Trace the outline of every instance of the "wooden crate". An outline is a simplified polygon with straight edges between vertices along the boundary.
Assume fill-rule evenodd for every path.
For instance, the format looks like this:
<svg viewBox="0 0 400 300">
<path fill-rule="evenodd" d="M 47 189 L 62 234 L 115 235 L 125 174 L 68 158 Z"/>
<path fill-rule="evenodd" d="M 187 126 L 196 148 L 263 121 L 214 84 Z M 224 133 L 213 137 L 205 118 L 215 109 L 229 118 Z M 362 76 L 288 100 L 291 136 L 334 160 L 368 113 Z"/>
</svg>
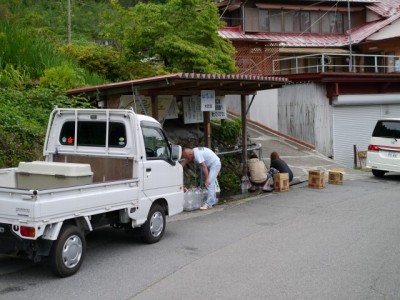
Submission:
<svg viewBox="0 0 400 300">
<path fill-rule="evenodd" d="M 314 188 L 319 189 L 324 188 L 325 184 L 325 171 L 321 170 L 309 170 L 308 185 L 310 188 Z"/>
<path fill-rule="evenodd" d="M 343 183 L 343 172 L 338 170 L 329 170 L 328 180 L 329 184 L 335 184 L 339 185 Z"/>
<path fill-rule="evenodd" d="M 276 173 L 278 174 L 274 174 L 274 191 L 277 192 L 284 192 L 289 190 L 289 174 L 287 173 Z"/>
</svg>

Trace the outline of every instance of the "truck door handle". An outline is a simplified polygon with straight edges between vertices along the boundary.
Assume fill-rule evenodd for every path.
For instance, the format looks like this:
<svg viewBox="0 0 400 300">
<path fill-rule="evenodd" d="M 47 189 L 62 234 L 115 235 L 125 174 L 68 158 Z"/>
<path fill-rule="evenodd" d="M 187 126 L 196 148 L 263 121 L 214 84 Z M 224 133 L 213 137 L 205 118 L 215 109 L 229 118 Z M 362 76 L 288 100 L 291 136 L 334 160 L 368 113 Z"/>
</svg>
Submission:
<svg viewBox="0 0 400 300">
<path fill-rule="evenodd" d="M 151 168 L 146 168 L 146 172 L 151 172 Z"/>
</svg>

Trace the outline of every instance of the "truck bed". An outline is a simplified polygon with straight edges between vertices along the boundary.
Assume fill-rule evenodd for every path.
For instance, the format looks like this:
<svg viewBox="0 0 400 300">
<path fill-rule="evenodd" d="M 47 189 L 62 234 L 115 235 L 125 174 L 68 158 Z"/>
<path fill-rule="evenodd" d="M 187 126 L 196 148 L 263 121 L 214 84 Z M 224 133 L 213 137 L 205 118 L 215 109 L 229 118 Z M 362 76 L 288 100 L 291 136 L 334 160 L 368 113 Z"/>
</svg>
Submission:
<svg viewBox="0 0 400 300">
<path fill-rule="evenodd" d="M 27 190 L 14 188 L 0 187 L 0 222 L 15 223 L 38 224 L 38 222 L 44 224 L 56 222 L 75 217 L 93 215 L 99 213 L 115 210 L 129 206 L 134 207 L 138 205 L 138 179 L 132 179 L 130 180 L 124 180 L 69 187 L 43 190 Z"/>
</svg>

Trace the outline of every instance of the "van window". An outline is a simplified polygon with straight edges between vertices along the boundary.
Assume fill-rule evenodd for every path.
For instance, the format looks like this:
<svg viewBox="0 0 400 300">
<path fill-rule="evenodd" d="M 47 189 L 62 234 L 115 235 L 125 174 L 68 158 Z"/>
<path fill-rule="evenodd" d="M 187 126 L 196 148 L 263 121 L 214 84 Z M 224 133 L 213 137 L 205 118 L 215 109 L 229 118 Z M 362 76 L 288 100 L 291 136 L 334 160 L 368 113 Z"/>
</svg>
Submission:
<svg viewBox="0 0 400 300">
<path fill-rule="evenodd" d="M 400 123 L 399 121 L 379 120 L 376 125 L 372 135 L 373 137 L 392 138 L 400 138 Z"/>
<path fill-rule="evenodd" d="M 77 146 L 106 147 L 106 122 L 80 121 L 79 120 L 77 128 L 78 133 L 77 136 Z M 108 147 L 121 148 L 125 147 L 127 142 L 126 137 L 126 132 L 125 127 L 123 123 L 113 122 L 109 122 L 109 136 Z M 62 128 L 59 139 L 61 145 L 69 145 L 73 146 L 75 143 L 74 139 L 75 135 L 75 121 L 71 121 L 65 123 Z"/>
</svg>

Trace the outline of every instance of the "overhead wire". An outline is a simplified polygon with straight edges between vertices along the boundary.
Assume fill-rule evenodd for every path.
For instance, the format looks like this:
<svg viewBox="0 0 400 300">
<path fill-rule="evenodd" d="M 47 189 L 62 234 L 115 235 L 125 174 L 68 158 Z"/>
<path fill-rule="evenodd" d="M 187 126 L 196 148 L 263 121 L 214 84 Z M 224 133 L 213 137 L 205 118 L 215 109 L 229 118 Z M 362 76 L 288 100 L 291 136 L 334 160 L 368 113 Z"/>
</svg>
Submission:
<svg viewBox="0 0 400 300">
<path fill-rule="evenodd" d="M 221 20 L 223 16 L 228 8 L 232 1 L 233 0 L 229 0 L 229 1 L 224 10 L 221 14 L 219 18 Z"/>
</svg>

